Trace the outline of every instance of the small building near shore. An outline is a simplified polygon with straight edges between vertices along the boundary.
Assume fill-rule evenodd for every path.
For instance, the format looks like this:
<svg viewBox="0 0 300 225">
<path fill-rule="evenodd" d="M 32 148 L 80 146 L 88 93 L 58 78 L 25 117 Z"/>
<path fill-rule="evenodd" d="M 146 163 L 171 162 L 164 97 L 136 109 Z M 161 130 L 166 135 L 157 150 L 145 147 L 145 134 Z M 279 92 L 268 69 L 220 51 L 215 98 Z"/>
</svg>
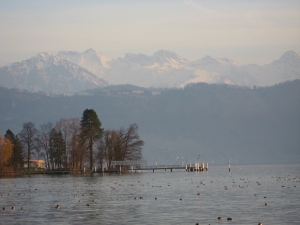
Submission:
<svg viewBox="0 0 300 225">
<path fill-rule="evenodd" d="M 45 160 L 30 160 L 29 163 L 29 167 L 32 168 L 45 168 Z M 27 168 L 28 166 L 28 161 L 25 161 L 24 164 L 24 168 Z"/>
</svg>

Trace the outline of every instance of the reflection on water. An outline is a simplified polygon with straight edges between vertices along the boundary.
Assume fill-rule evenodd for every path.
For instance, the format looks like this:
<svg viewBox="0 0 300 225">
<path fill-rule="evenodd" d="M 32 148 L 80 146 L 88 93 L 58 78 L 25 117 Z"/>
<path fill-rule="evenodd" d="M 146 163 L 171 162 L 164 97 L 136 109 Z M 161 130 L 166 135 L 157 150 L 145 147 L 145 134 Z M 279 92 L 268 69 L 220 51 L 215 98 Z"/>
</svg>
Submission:
<svg viewBox="0 0 300 225">
<path fill-rule="evenodd" d="M 30 177 L 12 178 L 0 178 L 0 207 L 6 209 L 0 211 L 0 224 L 119 224 L 193 224 L 197 223 L 204 224 L 257 224 L 261 222 L 265 224 L 300 224 L 300 165 L 263 165 L 259 166 L 231 166 L 231 172 L 224 166 L 211 166 L 209 172 L 199 172 L 163 171 L 122 174 L 103 174 L 77 176 L 67 175 L 54 176 L 44 175 L 35 175 Z M 233 221 L 227 221 L 227 217 L 231 217 Z M 224 220 L 217 220 L 220 215 Z M 59 210 L 54 207 L 60 205 Z M 13 211 L 12 206 L 17 207 Z"/>
</svg>

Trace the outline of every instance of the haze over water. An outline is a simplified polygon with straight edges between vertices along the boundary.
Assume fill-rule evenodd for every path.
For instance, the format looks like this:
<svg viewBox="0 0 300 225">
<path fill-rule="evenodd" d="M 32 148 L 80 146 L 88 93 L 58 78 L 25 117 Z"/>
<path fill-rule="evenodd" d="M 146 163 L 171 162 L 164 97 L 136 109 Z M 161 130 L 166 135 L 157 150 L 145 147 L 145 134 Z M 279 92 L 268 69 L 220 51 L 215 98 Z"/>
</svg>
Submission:
<svg viewBox="0 0 300 225">
<path fill-rule="evenodd" d="M 193 224 L 197 223 L 202 224 L 256 224 L 260 222 L 264 224 L 300 224 L 300 218 L 300 175 L 300 165 L 256 165 L 238 166 L 232 165 L 230 174 L 226 166 L 216 166 L 210 167 L 208 172 L 162 171 L 120 174 L 72 175 L 51 176 L 45 175 L 35 175 L 30 177 L 8 178 L 0 178 L 0 201 L 5 210 L 0 210 L 1 224 L 114 224 Z M 231 217 L 233 221 L 227 221 L 227 217 Z M 60 205 L 62 208 L 56 209 L 56 205 Z M 223 217 L 223 220 L 218 220 L 218 217 Z M 15 205 L 15 210 L 10 208 Z"/>
</svg>

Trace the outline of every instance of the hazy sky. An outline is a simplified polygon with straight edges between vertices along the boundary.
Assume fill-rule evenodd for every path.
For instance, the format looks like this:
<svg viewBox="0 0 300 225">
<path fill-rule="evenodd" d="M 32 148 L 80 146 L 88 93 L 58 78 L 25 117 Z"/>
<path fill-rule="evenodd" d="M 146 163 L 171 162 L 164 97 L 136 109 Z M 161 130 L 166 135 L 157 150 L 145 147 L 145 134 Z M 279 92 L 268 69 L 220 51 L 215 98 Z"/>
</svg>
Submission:
<svg viewBox="0 0 300 225">
<path fill-rule="evenodd" d="M 287 50 L 292 50 L 300 52 L 300 0 L 286 0 L 282 1 L 270 0 L 208 0 L 204 1 L 198 0 L 116 0 L 112 1 L 90 0 L 58 0 L 45 1 L 39 0 L 0 0 L 0 62 L 12 62 L 25 60 L 43 51 L 54 54 L 62 50 L 68 50 L 82 52 L 89 48 L 114 58 L 124 57 L 125 53 L 142 53 L 150 55 L 161 49 L 170 50 L 190 60 L 196 60 L 208 55 L 218 58 L 230 58 L 242 63 L 254 63 L 263 64 L 268 63 L 278 58 Z"/>
</svg>

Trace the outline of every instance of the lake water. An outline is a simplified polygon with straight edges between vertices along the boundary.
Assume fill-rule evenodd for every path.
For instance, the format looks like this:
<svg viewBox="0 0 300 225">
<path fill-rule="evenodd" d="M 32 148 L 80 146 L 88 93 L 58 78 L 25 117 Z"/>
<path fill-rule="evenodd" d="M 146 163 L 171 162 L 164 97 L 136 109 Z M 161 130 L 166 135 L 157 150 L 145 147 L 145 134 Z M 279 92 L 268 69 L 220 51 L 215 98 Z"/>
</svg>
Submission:
<svg viewBox="0 0 300 225">
<path fill-rule="evenodd" d="M 209 172 L 162 171 L 120 174 L 72 175 L 34 175 L 30 177 L 10 178 L 0 178 L 0 224 L 135 224 L 222 224 L 257 225 L 260 221 L 263 225 L 272 224 L 300 224 L 300 165 L 280 165 L 238 166 L 231 165 L 231 170 L 229 174 L 227 166 L 210 166 Z M 227 221 L 227 217 L 231 217 L 233 221 Z M 223 217 L 223 220 L 218 220 L 218 217 Z M 59 210 L 54 207 L 60 205 Z M 13 211 L 12 206 L 17 207 Z"/>
</svg>

